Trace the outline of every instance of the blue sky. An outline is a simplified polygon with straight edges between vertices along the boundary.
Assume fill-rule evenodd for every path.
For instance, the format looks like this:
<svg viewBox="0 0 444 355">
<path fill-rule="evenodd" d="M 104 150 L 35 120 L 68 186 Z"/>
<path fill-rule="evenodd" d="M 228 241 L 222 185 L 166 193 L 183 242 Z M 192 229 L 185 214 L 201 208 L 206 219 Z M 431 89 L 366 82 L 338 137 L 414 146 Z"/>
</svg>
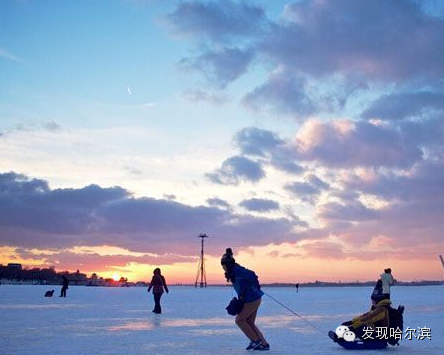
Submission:
<svg viewBox="0 0 444 355">
<path fill-rule="evenodd" d="M 186 49 L 178 43 L 174 46 L 168 46 L 168 40 L 164 31 L 156 25 L 156 18 L 160 11 L 148 5 L 140 5 L 123 2 L 75 2 L 67 5 L 56 1 L 49 1 L 40 4 L 31 2 L 6 2 L 2 4 L 4 16 L 2 23 L 2 45 L 27 64 L 22 67 L 10 64 L 5 78 L 12 87 L 5 87 L 11 90 L 20 86 L 52 96 L 86 101 L 92 98 L 99 102 L 110 102 L 127 103 L 126 86 L 131 84 L 142 97 L 152 97 L 154 101 L 161 99 L 175 89 L 171 70 L 176 58 Z M 145 84 L 156 82 L 156 87 Z M 165 86 L 166 79 L 171 83 Z M 158 70 L 152 71 L 154 65 Z"/>
<path fill-rule="evenodd" d="M 30 2 L 10 1 L 2 3 L 1 41 L 3 52 L 10 53 L 11 59 L 6 55 L 2 56 L 1 92 L 3 116 L 2 129 L 7 129 L 23 118 L 24 112 L 33 118 L 49 116 L 59 116 L 60 124 L 76 125 L 85 110 L 93 110 L 100 105 L 134 106 L 152 103 L 173 105 L 183 91 L 196 84 L 196 80 L 178 70 L 177 61 L 191 52 L 190 46 L 169 31 L 162 18 L 174 5 L 173 1 L 166 6 L 165 2 L 119 1 L 75 2 L 68 4 L 52 1 L 38 3 Z M 112 116 L 112 111 L 103 113 L 103 117 L 97 117 L 98 124 L 104 125 L 118 122 L 122 118 L 117 114 Z M 164 109 L 159 114 L 166 121 L 178 113 Z M 49 109 L 50 102 L 58 103 Z M 138 116 L 137 124 L 143 123 Z M 130 96 L 127 87 L 132 91 Z"/>
<path fill-rule="evenodd" d="M 186 238 L 204 231 L 217 236 L 210 251 L 216 277 L 218 253 L 229 243 L 254 266 L 259 254 L 264 261 L 256 265 L 272 280 L 277 272 L 263 267 L 271 261 L 286 269 L 300 263 L 312 263 L 316 270 L 311 277 L 337 279 L 343 272 L 343 263 L 361 263 L 350 279 L 370 277 L 386 262 L 404 269 L 405 262 L 422 268 L 405 267 L 404 278 L 439 275 L 439 263 L 432 261 L 443 247 L 441 218 L 444 196 L 440 181 L 444 171 L 443 123 L 444 101 L 444 24 L 442 3 L 435 1 L 272 1 L 122 1 L 1 1 L 0 6 L 0 186 L 4 217 L 0 219 L 0 263 L 14 258 L 30 265 L 54 265 L 64 268 L 133 273 L 134 278 L 161 259 L 163 267 L 194 269 L 194 245 Z M 410 257 L 420 241 L 422 246 L 413 261 Z M 364 270 L 370 260 L 374 269 Z"/>
</svg>

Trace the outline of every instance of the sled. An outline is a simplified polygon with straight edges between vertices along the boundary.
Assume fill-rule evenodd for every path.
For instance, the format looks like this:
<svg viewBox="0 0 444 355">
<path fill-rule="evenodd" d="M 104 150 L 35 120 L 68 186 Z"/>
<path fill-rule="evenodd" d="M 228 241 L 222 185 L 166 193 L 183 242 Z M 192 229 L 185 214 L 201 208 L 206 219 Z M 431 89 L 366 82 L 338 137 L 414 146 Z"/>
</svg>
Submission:
<svg viewBox="0 0 444 355">
<path fill-rule="evenodd" d="M 340 346 L 348 350 L 378 350 L 387 348 L 387 342 L 383 341 L 367 341 L 365 342 L 361 340 L 355 340 L 351 342 L 346 341 L 343 339 L 338 337 L 335 332 L 329 330 L 328 336 L 336 343 Z"/>
</svg>

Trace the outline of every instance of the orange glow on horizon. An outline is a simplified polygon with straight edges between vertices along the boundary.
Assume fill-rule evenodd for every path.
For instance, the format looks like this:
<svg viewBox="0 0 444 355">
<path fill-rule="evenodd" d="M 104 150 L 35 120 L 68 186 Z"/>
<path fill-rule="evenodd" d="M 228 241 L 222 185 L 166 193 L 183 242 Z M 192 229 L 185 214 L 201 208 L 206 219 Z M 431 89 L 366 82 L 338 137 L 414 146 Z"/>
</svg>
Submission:
<svg viewBox="0 0 444 355">
<path fill-rule="evenodd" d="M 262 247 L 251 247 L 235 251 L 235 258 L 238 263 L 256 272 L 262 283 L 280 282 L 285 283 L 297 283 L 320 281 L 338 282 L 365 281 L 377 280 L 384 268 L 388 267 L 392 268 L 395 279 L 404 281 L 421 280 L 439 280 L 443 278 L 442 267 L 436 254 L 429 253 L 416 255 L 407 253 L 403 255 L 387 254 L 380 255 L 368 253 L 363 253 L 360 258 L 347 256 L 343 257 L 335 255 L 329 251 L 311 249 L 309 253 L 320 253 L 319 255 L 309 254 L 302 247 L 289 244 L 282 245 L 270 245 Z M 55 267 L 57 272 L 67 270 L 74 273 L 77 269 L 89 276 L 94 273 L 101 277 L 119 281 L 122 275 L 132 282 L 141 281 L 150 282 L 155 267 L 160 267 L 162 273 L 165 277 L 168 284 L 194 284 L 197 270 L 197 261 L 176 263 L 165 265 L 160 263 L 155 265 L 130 262 L 121 266 L 106 266 L 100 265 L 100 260 L 95 264 L 82 268 L 82 264 L 64 264 L 62 259 Z M 27 259 L 20 258 L 14 248 L 6 247 L 0 247 L 0 264 L 19 263 L 28 267 L 45 267 L 49 266 L 44 258 L 38 257 Z M 220 256 L 207 256 L 205 261 L 207 281 L 210 284 L 225 284 L 224 274 L 220 264 Z"/>
<path fill-rule="evenodd" d="M 299 283 L 319 281 L 334 282 L 376 281 L 384 268 L 391 267 L 395 278 L 401 281 L 424 280 L 442 280 L 442 271 L 437 260 L 405 260 L 395 259 L 391 260 L 385 259 L 366 260 L 348 259 L 340 260 L 315 258 L 287 259 L 254 257 L 247 253 L 240 253 L 234 257 L 240 264 L 255 271 L 258 275 L 261 283 L 273 283 L 277 282 L 286 283 Z M 152 271 L 159 266 L 168 284 L 194 284 L 197 270 L 197 263 L 179 263 L 168 265 L 153 265 L 130 263 L 127 267 L 118 269 L 131 281 L 142 281 L 149 282 L 152 276 Z M 223 271 L 220 265 L 220 259 L 215 257 L 206 257 L 206 275 L 208 284 L 226 284 Z M 100 276 L 115 275 L 115 272 L 102 272 Z"/>
</svg>

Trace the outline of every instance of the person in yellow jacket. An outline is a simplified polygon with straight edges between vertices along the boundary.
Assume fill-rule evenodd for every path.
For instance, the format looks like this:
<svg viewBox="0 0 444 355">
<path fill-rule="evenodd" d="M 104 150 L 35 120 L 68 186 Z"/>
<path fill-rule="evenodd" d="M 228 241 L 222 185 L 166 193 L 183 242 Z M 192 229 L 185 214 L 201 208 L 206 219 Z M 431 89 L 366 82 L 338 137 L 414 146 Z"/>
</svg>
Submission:
<svg viewBox="0 0 444 355">
<path fill-rule="evenodd" d="M 350 342 L 345 336 L 343 337 L 338 333 L 341 327 L 338 327 L 336 332 L 329 331 L 328 336 L 335 342 L 348 349 L 364 348 L 369 349 L 373 349 L 386 348 L 388 343 L 393 346 L 399 345 L 399 333 L 403 333 L 403 319 L 404 307 L 399 305 L 397 309 L 391 308 L 391 302 L 388 298 L 381 300 L 372 300 L 372 305 L 369 311 L 346 322 L 341 325 L 347 327 L 346 331 L 351 330 L 358 340 L 354 341 L 357 347 L 349 346 L 344 346 L 344 344 Z M 374 344 L 364 345 L 358 341 L 360 340 L 364 343 L 376 342 Z"/>
<path fill-rule="evenodd" d="M 365 334 L 364 329 L 368 329 L 370 328 L 374 331 L 376 331 L 376 327 L 389 327 L 389 309 L 391 304 L 390 300 L 385 299 L 378 302 L 372 299 L 372 306 L 369 311 L 359 316 L 354 318 L 350 321 L 342 323 L 342 325 L 346 325 L 357 337 L 364 341 L 369 341 L 374 340 L 374 338 L 364 339 L 363 335 Z M 332 332 L 333 340 L 337 342 L 346 340 L 338 337 Z"/>
<path fill-rule="evenodd" d="M 354 318 L 350 321 L 344 323 L 342 324 L 348 326 L 350 330 L 354 332 L 356 336 L 362 339 L 364 333 L 363 328 L 371 328 L 374 332 L 376 329 L 376 327 L 389 327 L 389 309 L 391 305 L 391 300 L 385 299 L 378 302 L 372 301 L 372 305 L 370 311 L 363 314 Z"/>
</svg>

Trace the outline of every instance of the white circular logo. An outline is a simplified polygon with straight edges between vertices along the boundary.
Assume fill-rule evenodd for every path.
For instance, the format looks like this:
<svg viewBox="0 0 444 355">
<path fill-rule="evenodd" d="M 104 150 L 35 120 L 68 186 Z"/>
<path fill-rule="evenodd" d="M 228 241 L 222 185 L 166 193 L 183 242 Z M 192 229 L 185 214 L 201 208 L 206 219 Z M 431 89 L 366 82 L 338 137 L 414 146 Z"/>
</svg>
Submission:
<svg viewBox="0 0 444 355">
<path fill-rule="evenodd" d="M 345 332 L 344 332 L 343 336 L 344 340 L 348 342 L 352 342 L 354 341 L 356 337 L 354 332 L 349 330 Z"/>
<path fill-rule="evenodd" d="M 342 338 L 344 334 L 344 333 L 349 331 L 349 328 L 347 326 L 341 325 L 336 328 L 336 335 L 340 338 Z"/>
</svg>

